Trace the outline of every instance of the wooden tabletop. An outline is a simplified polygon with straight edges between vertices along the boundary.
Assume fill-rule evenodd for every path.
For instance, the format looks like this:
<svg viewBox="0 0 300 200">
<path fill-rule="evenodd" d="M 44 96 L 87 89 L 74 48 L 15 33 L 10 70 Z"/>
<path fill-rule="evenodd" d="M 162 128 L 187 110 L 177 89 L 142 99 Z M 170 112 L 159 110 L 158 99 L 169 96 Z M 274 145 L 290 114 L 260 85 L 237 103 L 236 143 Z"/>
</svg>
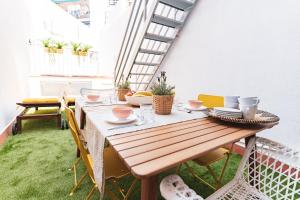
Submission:
<svg viewBox="0 0 300 200">
<path fill-rule="evenodd" d="M 217 148 L 253 135 L 266 128 L 258 127 L 235 126 L 219 122 L 209 118 L 203 118 L 152 128 L 128 133 L 119 135 L 111 136 L 107 138 L 109 142 L 118 153 L 127 166 L 135 176 L 142 179 L 156 175 L 163 171 L 174 167 L 183 162 L 199 157 L 200 155 Z"/>
</svg>

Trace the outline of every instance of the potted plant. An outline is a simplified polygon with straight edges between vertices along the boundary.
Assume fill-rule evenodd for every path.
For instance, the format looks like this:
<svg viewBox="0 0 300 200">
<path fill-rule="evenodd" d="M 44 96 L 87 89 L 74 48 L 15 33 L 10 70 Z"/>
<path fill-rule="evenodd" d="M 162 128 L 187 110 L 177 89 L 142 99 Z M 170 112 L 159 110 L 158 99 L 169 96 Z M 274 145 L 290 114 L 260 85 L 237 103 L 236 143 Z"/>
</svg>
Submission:
<svg viewBox="0 0 300 200">
<path fill-rule="evenodd" d="M 118 100 L 121 101 L 126 101 L 125 95 L 132 90 L 130 88 L 130 83 L 128 81 L 124 80 L 124 76 L 122 76 L 121 81 L 122 82 L 118 85 L 117 90 Z"/>
<path fill-rule="evenodd" d="M 63 42 L 57 41 L 56 44 L 55 49 L 55 53 L 63 54 L 62 53 L 64 52 L 64 47 L 67 45 Z"/>
<path fill-rule="evenodd" d="M 79 49 L 81 44 L 79 43 L 72 42 L 71 44 L 72 48 L 72 54 L 75 55 L 79 55 L 78 52 Z"/>
<path fill-rule="evenodd" d="M 89 51 L 92 47 L 92 46 L 84 44 L 72 42 L 71 44 L 72 46 L 72 51 L 73 55 L 82 56 L 87 56 Z"/>
<path fill-rule="evenodd" d="M 166 83 L 167 78 L 166 76 L 166 72 L 162 71 L 160 77 L 156 77 L 158 81 L 153 84 L 150 88 L 153 94 L 153 106 L 156 114 L 165 115 L 167 115 L 171 113 L 173 103 L 174 95 L 174 91 L 172 91 L 176 88 L 173 86 L 171 86 Z"/>
<path fill-rule="evenodd" d="M 81 49 L 80 47 L 79 50 L 79 55 L 82 56 L 87 56 L 89 51 L 92 47 L 93 46 L 87 45 L 82 45 Z"/>
<path fill-rule="evenodd" d="M 49 39 L 46 39 L 42 41 L 44 48 L 45 52 L 50 53 L 55 53 L 55 49 L 54 42 L 51 38 L 47 38 Z"/>
</svg>

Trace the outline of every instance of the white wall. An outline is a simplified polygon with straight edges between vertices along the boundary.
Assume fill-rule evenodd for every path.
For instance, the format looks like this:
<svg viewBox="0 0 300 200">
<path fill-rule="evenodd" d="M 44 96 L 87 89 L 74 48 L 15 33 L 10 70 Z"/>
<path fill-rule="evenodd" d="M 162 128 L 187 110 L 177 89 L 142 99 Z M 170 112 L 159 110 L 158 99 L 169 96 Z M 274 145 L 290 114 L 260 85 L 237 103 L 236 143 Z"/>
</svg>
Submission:
<svg viewBox="0 0 300 200">
<path fill-rule="evenodd" d="M 85 25 L 75 18 L 66 12 L 50 0 L 25 0 L 27 4 L 27 8 L 30 12 L 31 25 L 30 23 L 31 39 L 34 40 L 40 40 L 45 39 L 49 37 L 67 42 L 73 41 L 91 44 L 95 41 L 95 39 L 89 27 Z"/>
<path fill-rule="evenodd" d="M 104 26 L 100 33 L 100 41 L 99 54 L 101 55 L 100 64 L 102 66 L 101 71 L 101 75 L 110 76 L 112 77 L 121 46 L 123 38 L 125 33 L 126 27 L 130 14 L 131 9 L 130 5 L 123 1 L 118 3 L 114 8 L 111 14 L 115 18 L 111 18 L 110 22 Z"/>
<path fill-rule="evenodd" d="M 27 77 L 29 69 L 28 49 L 29 29 L 29 14 L 25 4 L 24 0 L 11 0 L 9 1 L 0 1 L 0 23 L 2 26 L 0 33 L 0 40 L 1 44 L 0 53 L 0 83 L 1 87 L 0 92 L 0 131 L 13 119 L 16 112 L 16 102 L 28 93 L 27 89 L 28 85 Z"/>
<path fill-rule="evenodd" d="M 300 110 L 299 106 L 300 92 L 300 0 L 199 0 L 188 21 L 165 61 L 162 69 L 166 71 L 170 82 L 176 85 L 176 95 L 183 99 L 196 98 L 197 93 L 206 93 L 224 95 L 260 96 L 261 100 L 261 108 L 279 115 L 281 119 L 280 125 L 268 131 L 264 131 L 262 135 L 300 149 Z"/>
</svg>

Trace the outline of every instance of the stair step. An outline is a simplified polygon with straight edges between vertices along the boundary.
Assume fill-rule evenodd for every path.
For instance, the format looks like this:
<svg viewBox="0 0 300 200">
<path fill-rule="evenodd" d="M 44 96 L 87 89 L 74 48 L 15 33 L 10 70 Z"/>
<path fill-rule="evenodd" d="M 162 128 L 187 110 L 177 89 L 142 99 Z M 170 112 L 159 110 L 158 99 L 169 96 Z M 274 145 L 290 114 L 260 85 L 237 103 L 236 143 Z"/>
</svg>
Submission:
<svg viewBox="0 0 300 200">
<path fill-rule="evenodd" d="M 180 10 L 184 11 L 190 8 L 194 5 L 194 3 L 186 0 L 159 0 L 159 2 L 164 4 L 175 8 Z"/>
<path fill-rule="evenodd" d="M 181 22 L 174 20 L 173 20 L 169 18 L 158 15 L 153 15 L 152 19 L 151 20 L 152 22 L 162 25 L 169 27 L 174 28 L 178 27 L 182 25 L 182 22 Z"/>
<path fill-rule="evenodd" d="M 160 64 L 158 63 L 154 63 L 140 62 L 134 62 L 135 65 L 139 65 L 152 66 L 157 66 Z"/>
<path fill-rule="evenodd" d="M 130 75 L 135 75 L 135 76 L 140 75 L 147 76 L 151 76 L 155 74 L 149 73 L 130 73 Z"/>
<path fill-rule="evenodd" d="M 154 54 L 157 55 L 161 55 L 165 54 L 165 52 L 159 51 L 149 50 L 145 49 L 141 49 L 140 48 L 139 53 Z"/>
<path fill-rule="evenodd" d="M 129 82 L 129 84 L 150 84 L 150 82 Z"/>
<path fill-rule="evenodd" d="M 146 39 L 158 41 L 167 43 L 173 41 L 174 39 L 175 38 L 166 37 L 153 34 L 147 33 L 144 38 Z"/>
</svg>

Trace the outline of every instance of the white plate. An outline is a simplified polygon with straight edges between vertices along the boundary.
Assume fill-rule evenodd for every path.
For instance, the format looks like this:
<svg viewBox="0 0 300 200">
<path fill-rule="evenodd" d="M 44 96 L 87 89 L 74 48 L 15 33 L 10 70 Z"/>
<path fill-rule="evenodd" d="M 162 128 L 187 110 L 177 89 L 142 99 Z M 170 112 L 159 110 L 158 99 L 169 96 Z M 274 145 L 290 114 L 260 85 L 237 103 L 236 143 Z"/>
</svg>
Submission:
<svg viewBox="0 0 300 200">
<path fill-rule="evenodd" d="M 137 116 L 133 114 L 131 115 L 126 119 L 119 119 L 115 117 L 112 115 L 110 115 L 106 121 L 107 122 L 113 124 L 127 124 L 133 122 L 137 120 Z"/>
<path fill-rule="evenodd" d="M 202 111 L 207 109 L 207 107 L 206 106 L 202 106 L 198 108 L 193 108 L 189 105 L 187 104 L 183 106 L 185 107 L 184 108 L 189 110 L 192 111 Z"/>
<path fill-rule="evenodd" d="M 237 113 L 241 113 L 241 111 L 237 109 L 230 108 L 220 107 L 215 107 L 214 109 L 217 113 L 219 111 L 220 112 L 224 112 Z"/>
</svg>

